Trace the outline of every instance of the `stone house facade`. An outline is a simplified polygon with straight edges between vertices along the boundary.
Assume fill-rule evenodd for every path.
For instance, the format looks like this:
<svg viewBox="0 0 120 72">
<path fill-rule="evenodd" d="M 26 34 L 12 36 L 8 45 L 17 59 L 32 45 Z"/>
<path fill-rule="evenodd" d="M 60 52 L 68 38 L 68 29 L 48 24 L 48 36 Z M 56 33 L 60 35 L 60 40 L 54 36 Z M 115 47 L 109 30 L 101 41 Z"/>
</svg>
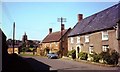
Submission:
<svg viewBox="0 0 120 72">
<path fill-rule="evenodd" d="M 78 52 L 79 54 L 82 50 L 82 52 L 86 52 L 90 54 L 93 52 L 99 53 L 103 51 L 107 51 L 108 49 L 111 50 L 117 50 L 115 51 L 120 52 L 120 24 L 119 20 L 120 22 L 120 3 L 117 4 L 109 8 L 95 14 L 90 16 L 83 19 L 82 18 L 82 14 L 79 14 L 78 17 L 78 22 L 74 27 L 68 36 L 68 51 L 73 50 L 71 49 L 75 49 L 76 51 L 76 56 L 78 59 Z"/>
</svg>

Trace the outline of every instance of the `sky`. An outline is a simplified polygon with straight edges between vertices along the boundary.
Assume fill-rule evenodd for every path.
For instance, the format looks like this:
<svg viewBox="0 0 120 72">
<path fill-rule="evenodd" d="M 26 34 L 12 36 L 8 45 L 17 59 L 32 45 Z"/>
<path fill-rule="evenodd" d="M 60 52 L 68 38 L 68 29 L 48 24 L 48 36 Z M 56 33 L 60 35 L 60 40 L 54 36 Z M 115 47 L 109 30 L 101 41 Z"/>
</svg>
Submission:
<svg viewBox="0 0 120 72">
<path fill-rule="evenodd" d="M 15 39 L 20 40 L 22 40 L 22 36 L 24 35 L 25 31 L 27 35 L 29 40 L 43 40 L 49 32 L 49 28 L 52 28 L 53 30 L 53 32 L 60 31 L 60 22 L 57 21 L 57 19 L 61 17 L 66 18 L 66 22 L 64 22 L 65 26 L 65 29 L 72 28 L 75 26 L 78 21 L 77 20 L 77 15 L 79 14 L 83 14 L 83 18 L 85 18 L 96 13 L 101 11 L 114 5 L 118 3 L 119 2 L 3 2 L 1 3 L 0 4 L 0 10 L 3 10 L 1 11 L 0 12 L 0 26 L 7 37 L 7 39 L 12 38 L 13 30 L 12 31 L 13 26 L 13 22 L 15 22 L 16 26 L 15 30 Z"/>
</svg>

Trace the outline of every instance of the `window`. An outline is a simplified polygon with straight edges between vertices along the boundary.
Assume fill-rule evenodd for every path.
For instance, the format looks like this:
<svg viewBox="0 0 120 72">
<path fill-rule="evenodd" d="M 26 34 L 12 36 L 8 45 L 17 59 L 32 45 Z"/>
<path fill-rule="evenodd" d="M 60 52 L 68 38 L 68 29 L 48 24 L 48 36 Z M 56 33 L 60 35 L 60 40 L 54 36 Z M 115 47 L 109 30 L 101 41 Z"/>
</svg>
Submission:
<svg viewBox="0 0 120 72">
<path fill-rule="evenodd" d="M 71 36 L 71 43 L 73 43 L 73 38 Z"/>
<path fill-rule="evenodd" d="M 103 31 L 102 34 L 102 40 L 108 40 L 108 32 L 107 31 Z"/>
<path fill-rule="evenodd" d="M 105 52 L 107 52 L 109 48 L 109 45 L 103 45 L 102 47 L 102 51 Z"/>
<path fill-rule="evenodd" d="M 89 42 L 89 35 L 85 35 L 85 42 Z"/>
<path fill-rule="evenodd" d="M 89 53 L 92 54 L 93 52 L 93 46 L 90 46 L 89 49 Z"/>
<path fill-rule="evenodd" d="M 52 45 L 50 42 L 50 47 L 51 49 Z"/>
<path fill-rule="evenodd" d="M 47 47 L 45 43 L 44 45 L 46 47 Z"/>
<path fill-rule="evenodd" d="M 58 46 L 57 42 L 54 42 L 55 46 Z"/>
<path fill-rule="evenodd" d="M 80 43 L 80 38 L 81 37 L 77 36 L 77 43 Z"/>
<path fill-rule="evenodd" d="M 70 47 L 68 51 L 70 51 L 74 49 L 74 47 Z"/>
</svg>

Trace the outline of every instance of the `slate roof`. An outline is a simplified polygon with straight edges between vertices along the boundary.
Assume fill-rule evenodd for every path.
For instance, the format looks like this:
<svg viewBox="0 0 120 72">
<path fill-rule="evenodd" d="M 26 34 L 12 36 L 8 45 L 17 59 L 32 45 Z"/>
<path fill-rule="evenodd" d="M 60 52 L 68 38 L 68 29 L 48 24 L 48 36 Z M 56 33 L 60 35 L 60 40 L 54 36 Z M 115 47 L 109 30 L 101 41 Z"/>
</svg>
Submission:
<svg viewBox="0 0 120 72">
<path fill-rule="evenodd" d="M 56 31 L 58 32 L 54 32 L 50 34 L 49 34 L 43 39 L 42 43 L 53 42 L 58 42 L 61 38 L 61 31 Z M 65 35 L 68 31 L 70 28 L 68 29 L 63 30 L 63 35 Z"/>
<path fill-rule="evenodd" d="M 117 25 L 116 24 L 120 19 L 120 3 L 119 3 L 115 5 L 102 11 L 90 16 L 83 19 L 73 27 L 73 29 L 69 34 L 68 36 L 73 36 L 80 35 L 93 32 L 99 31 L 107 29 L 114 28 L 112 27 Z"/>
<path fill-rule="evenodd" d="M 19 48 L 21 46 L 17 45 L 14 45 L 14 48 Z M 13 45 L 8 45 L 8 48 L 13 48 Z"/>
</svg>

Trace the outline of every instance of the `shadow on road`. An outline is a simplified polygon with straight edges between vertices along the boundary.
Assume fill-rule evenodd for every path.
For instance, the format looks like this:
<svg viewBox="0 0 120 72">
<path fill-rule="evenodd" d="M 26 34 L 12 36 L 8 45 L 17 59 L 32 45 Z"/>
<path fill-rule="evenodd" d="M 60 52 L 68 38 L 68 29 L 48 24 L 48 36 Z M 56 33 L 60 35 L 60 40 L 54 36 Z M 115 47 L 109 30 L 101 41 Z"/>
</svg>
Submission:
<svg viewBox="0 0 120 72">
<path fill-rule="evenodd" d="M 19 56 L 16 54 L 10 54 L 12 55 L 7 55 L 9 56 L 5 58 L 2 65 L 3 65 L 2 68 L 2 72 L 58 72 L 56 71 L 50 71 L 50 66 L 36 60 L 32 58 L 24 58 L 20 56 Z"/>
</svg>

